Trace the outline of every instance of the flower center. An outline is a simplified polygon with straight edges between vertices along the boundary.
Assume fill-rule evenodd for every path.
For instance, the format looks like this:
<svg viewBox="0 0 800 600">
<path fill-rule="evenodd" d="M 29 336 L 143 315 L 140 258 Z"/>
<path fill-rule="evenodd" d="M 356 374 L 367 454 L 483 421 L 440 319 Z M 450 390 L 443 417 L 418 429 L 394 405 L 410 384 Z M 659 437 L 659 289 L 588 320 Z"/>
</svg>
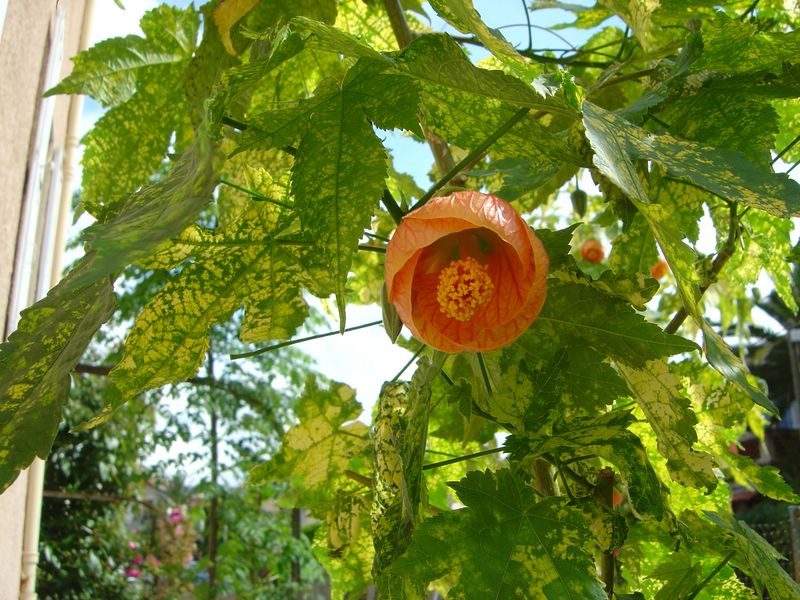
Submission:
<svg viewBox="0 0 800 600">
<path fill-rule="evenodd" d="M 472 257 L 468 257 L 462 260 L 454 260 L 440 272 L 437 290 L 437 299 L 442 313 L 459 321 L 465 321 L 470 319 L 479 307 L 486 303 L 491 297 L 494 290 L 494 285 L 486 266 L 479 263 Z"/>
</svg>

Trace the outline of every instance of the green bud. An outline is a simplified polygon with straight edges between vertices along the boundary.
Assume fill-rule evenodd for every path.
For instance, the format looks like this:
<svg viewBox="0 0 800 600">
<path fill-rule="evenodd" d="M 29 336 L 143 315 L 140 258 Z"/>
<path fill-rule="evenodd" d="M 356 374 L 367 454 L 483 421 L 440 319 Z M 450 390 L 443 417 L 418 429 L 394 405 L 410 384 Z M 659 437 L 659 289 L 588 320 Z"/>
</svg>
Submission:
<svg viewBox="0 0 800 600">
<path fill-rule="evenodd" d="M 574 191 L 570 194 L 570 198 L 572 203 L 573 210 L 579 217 L 583 217 L 586 211 L 587 203 L 587 193 L 579 189 Z"/>
<path fill-rule="evenodd" d="M 386 332 L 392 343 L 395 343 L 402 329 L 402 323 L 394 305 L 388 300 L 385 281 L 381 288 L 381 303 L 383 319 L 383 325 Z"/>
</svg>

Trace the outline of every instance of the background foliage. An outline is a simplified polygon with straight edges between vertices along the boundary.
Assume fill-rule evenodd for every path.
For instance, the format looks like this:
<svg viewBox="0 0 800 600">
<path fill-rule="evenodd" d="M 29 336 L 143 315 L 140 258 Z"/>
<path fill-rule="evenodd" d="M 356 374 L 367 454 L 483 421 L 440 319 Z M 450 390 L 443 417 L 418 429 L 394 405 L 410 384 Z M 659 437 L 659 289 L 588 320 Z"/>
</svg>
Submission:
<svg viewBox="0 0 800 600">
<path fill-rule="evenodd" d="M 45 299 L 28 309 L 0 353 L 0 485 L 7 486 L 36 455 L 46 456 L 58 432 L 71 378 L 95 332 L 117 311 L 109 331 L 125 331 L 124 349 L 92 357 L 112 366 L 105 382 L 67 412 L 101 449 L 126 420 L 153 413 L 150 391 L 189 381 L 182 393 L 209 449 L 205 524 L 210 528 L 232 515 L 226 540 L 209 531 L 187 584 L 198 594 L 257 590 L 264 569 L 282 569 L 264 557 L 261 529 L 280 527 L 263 519 L 262 504 L 277 491 L 282 505 L 305 508 L 318 523 L 312 550 L 327 572 L 334 597 L 360 593 L 373 582 L 385 598 L 420 598 L 429 587 L 453 598 L 754 598 L 732 569 L 745 573 L 774 599 L 797 598 L 800 588 L 776 562 L 778 555 L 752 528 L 730 516 L 728 477 L 778 501 L 799 501 L 782 477 L 734 451 L 746 423 L 757 434 L 779 411 L 730 345 L 732 330 L 742 347 L 752 321 L 752 287 L 765 272 L 788 311 L 798 311 L 792 288 L 791 218 L 800 214 L 800 185 L 778 170 L 798 159 L 798 11 L 778 2 L 683 3 L 600 2 L 591 7 L 536 0 L 524 11 L 533 26 L 539 10 L 561 8 L 592 34 L 584 45 L 555 50 L 513 46 L 464 0 L 432 0 L 429 7 L 451 26 L 452 35 L 430 32 L 418 2 L 222 0 L 184 9 L 160 6 L 142 18 L 142 35 L 108 40 L 76 57 L 73 73 L 49 93 L 88 94 L 109 109 L 85 139 L 81 208 L 95 219 L 82 235 L 86 253 Z M 405 211 L 448 189 L 483 189 L 511 200 L 537 230 L 550 258 L 547 300 L 538 320 L 515 343 L 495 353 L 448 356 L 401 339 L 417 355 L 411 380 L 385 383 L 370 426 L 357 420 L 361 407 L 350 385 L 314 376 L 297 356 L 276 351 L 310 319 L 309 297 L 334 297 L 342 333 L 347 303 L 379 301 L 384 243 Z M 392 129 L 430 145 L 435 159 L 427 192 L 397 170 L 381 136 Z M 610 250 L 604 263 L 584 260 L 577 249 L 591 237 Z M 588 196 L 567 213 L 558 198 L 582 187 Z M 226 487 L 225 470 L 235 471 L 231 484 L 248 470 L 248 489 Z M 670 265 L 663 280 L 649 277 L 659 255 Z M 138 300 L 129 302 L 130 280 L 118 276 L 139 272 Z M 713 229 L 717 249 L 704 254 L 700 238 Z M 472 59 L 464 48 L 484 48 L 483 59 Z M 122 473 L 114 486 L 125 486 L 135 474 Z M 219 554 L 218 542 L 239 549 Z"/>
</svg>

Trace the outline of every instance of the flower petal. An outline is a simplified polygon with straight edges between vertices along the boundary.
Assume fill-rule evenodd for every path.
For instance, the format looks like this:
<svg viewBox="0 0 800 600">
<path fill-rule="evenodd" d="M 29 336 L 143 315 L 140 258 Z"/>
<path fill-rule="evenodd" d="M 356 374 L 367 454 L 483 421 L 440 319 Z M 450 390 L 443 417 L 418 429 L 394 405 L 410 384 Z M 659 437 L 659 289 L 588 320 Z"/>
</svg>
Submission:
<svg viewBox="0 0 800 600">
<path fill-rule="evenodd" d="M 548 260 L 544 247 L 523 219 L 508 203 L 493 196 L 476 192 L 459 192 L 446 197 L 435 198 L 421 208 L 406 216 L 388 245 L 386 260 L 386 282 L 390 300 L 395 304 L 399 316 L 414 335 L 434 348 L 448 352 L 471 351 L 492 351 L 507 345 L 523 333 L 540 311 L 545 299 Z M 440 271 L 456 258 L 465 254 L 484 263 L 495 287 L 492 297 L 468 319 L 461 321 L 444 314 L 437 298 Z"/>
</svg>

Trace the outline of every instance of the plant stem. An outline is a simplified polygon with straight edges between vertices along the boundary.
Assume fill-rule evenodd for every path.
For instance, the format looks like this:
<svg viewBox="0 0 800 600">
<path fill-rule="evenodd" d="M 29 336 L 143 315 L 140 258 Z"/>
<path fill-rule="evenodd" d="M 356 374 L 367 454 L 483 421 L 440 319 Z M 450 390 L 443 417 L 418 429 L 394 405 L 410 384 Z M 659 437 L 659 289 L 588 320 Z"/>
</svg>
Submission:
<svg viewBox="0 0 800 600">
<path fill-rule="evenodd" d="M 388 15 L 394 35 L 400 48 L 403 49 L 413 41 L 414 35 L 411 30 L 406 19 L 402 6 L 398 0 L 383 0 L 383 5 Z"/>
<path fill-rule="evenodd" d="M 493 393 L 493 388 L 491 382 L 486 364 L 482 354 L 478 352 L 477 358 L 481 372 L 482 377 L 486 390 L 487 394 L 490 395 Z"/>
<path fill-rule="evenodd" d="M 740 21 L 744 21 L 746 17 L 752 13 L 758 5 L 760 1 L 761 0 L 754 0 L 752 3 L 738 19 Z"/>
<path fill-rule="evenodd" d="M 404 49 L 413 41 L 414 35 L 409 26 L 402 6 L 399 0 L 383 0 L 383 5 L 389 17 L 393 32 L 400 49 Z M 439 172 L 444 173 L 452 169 L 454 161 L 448 145 L 445 141 L 430 130 L 424 121 L 420 120 L 421 129 L 432 152 Z"/>
<path fill-rule="evenodd" d="M 215 404 L 215 398 L 211 394 L 209 407 L 210 419 L 210 429 L 209 433 L 211 489 L 212 496 L 210 500 L 208 515 L 208 557 L 209 561 L 208 574 L 209 598 L 214 599 L 216 595 L 216 585 L 217 557 L 219 522 L 219 491 L 217 486 L 219 469 L 218 453 L 219 449 L 218 424 L 218 415 Z M 215 381 L 213 346 L 209 343 L 207 370 L 207 375 L 210 381 Z"/>
<path fill-rule="evenodd" d="M 615 475 L 613 469 L 606 467 L 599 472 L 598 483 L 596 488 L 599 502 L 608 511 L 613 511 L 613 491 Z M 600 577 L 604 584 L 604 589 L 610 600 L 613 596 L 615 573 L 614 557 L 612 549 L 605 549 L 600 556 Z"/>
<path fill-rule="evenodd" d="M 290 204 L 264 196 L 261 194 L 238 185 L 224 178 L 220 178 L 219 181 L 223 184 L 238 190 L 251 196 L 256 200 L 261 201 L 268 202 L 291 210 L 294 207 Z"/>
<path fill-rule="evenodd" d="M 555 488 L 549 463 L 545 460 L 541 458 L 536 458 L 533 464 L 534 486 L 544 497 L 552 497 L 556 495 Z"/>
<path fill-rule="evenodd" d="M 772 165 L 781 158 L 797 144 L 800 140 L 800 135 L 798 135 L 786 146 L 779 152 L 771 162 Z"/>
<path fill-rule="evenodd" d="M 740 236 L 739 219 L 741 215 L 737 215 L 737 203 L 729 202 L 729 227 L 728 236 L 725 243 L 718 252 L 709 271 L 708 278 L 709 283 L 700 287 L 700 297 L 705 293 L 725 265 L 730 259 L 735 251 L 736 247 L 736 243 Z M 681 307 L 676 313 L 663 331 L 668 334 L 674 334 L 680 327 L 688 316 L 688 313 L 685 307 Z"/>
<path fill-rule="evenodd" d="M 411 365 L 420 355 L 426 346 L 422 345 L 411 357 L 408 361 L 394 377 L 389 382 L 395 382 Z"/>
<path fill-rule="evenodd" d="M 386 252 L 386 247 L 375 246 L 364 244 L 359 244 L 358 249 L 360 250 L 373 252 L 385 254 Z"/>
<path fill-rule="evenodd" d="M 461 172 L 464 167 L 469 164 L 476 158 L 482 154 L 495 142 L 512 128 L 527 115 L 530 110 L 530 107 L 524 107 L 519 110 L 497 130 L 480 144 L 475 149 L 435 183 L 411 209 L 414 210 L 422 206 L 433 197 L 435 193 Z"/>
<path fill-rule="evenodd" d="M 504 452 L 506 447 L 502 446 L 500 447 L 486 450 L 438 462 L 434 463 L 430 463 L 422 466 L 422 471 L 426 470 L 433 469 L 448 465 L 457 463 L 487 455 Z"/>
<path fill-rule="evenodd" d="M 399 224 L 402 220 L 404 213 L 391 193 L 388 189 L 384 189 L 382 199 L 384 205 L 392 217 L 395 223 Z"/>
<path fill-rule="evenodd" d="M 245 131 L 249 128 L 248 124 L 228 116 L 223 116 L 221 119 L 221 123 L 241 131 Z"/>
<path fill-rule="evenodd" d="M 272 345 L 249 352 L 229 355 L 232 360 L 247 358 L 281 348 L 293 345 L 342 333 L 361 329 L 382 324 L 381 320 L 346 328 L 341 333 L 339 329 L 332 331 L 287 341 Z"/>
<path fill-rule="evenodd" d="M 697 584 L 690 594 L 684 600 L 694 600 L 699 593 L 721 570 L 730 560 L 735 555 L 735 551 L 731 550 L 722 560 L 702 581 Z"/>
</svg>

